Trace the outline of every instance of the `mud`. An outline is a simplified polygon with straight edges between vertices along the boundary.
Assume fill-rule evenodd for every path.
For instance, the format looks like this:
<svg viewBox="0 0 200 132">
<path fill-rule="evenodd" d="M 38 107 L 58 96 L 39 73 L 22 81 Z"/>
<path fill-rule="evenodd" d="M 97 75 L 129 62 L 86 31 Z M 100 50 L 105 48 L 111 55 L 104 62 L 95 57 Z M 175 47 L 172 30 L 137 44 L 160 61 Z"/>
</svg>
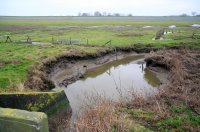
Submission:
<svg viewBox="0 0 200 132">
<path fill-rule="evenodd" d="M 65 68 L 58 68 L 50 74 L 49 73 L 49 78 L 54 82 L 56 86 L 60 87 L 64 86 L 66 87 L 67 85 L 72 83 L 80 78 L 84 76 L 84 75 L 87 70 L 102 66 L 103 65 L 113 61 L 128 57 L 129 56 L 137 56 L 138 54 L 134 52 L 125 53 L 121 52 L 116 52 L 118 53 L 111 53 L 97 58 L 81 60 L 72 60 L 67 63 Z M 141 54 L 141 56 L 143 55 L 145 54 Z"/>
<path fill-rule="evenodd" d="M 73 82 L 82 76 L 85 71 L 85 69 L 88 69 L 88 67 L 92 68 L 96 66 L 101 66 L 99 65 L 105 63 L 108 61 L 112 61 L 112 59 L 116 58 L 116 52 L 117 54 L 118 60 L 119 58 L 124 56 L 124 57 L 131 52 L 133 53 L 131 54 L 143 54 L 148 53 L 151 51 L 156 51 L 157 49 L 152 48 L 151 45 L 148 46 L 144 48 L 141 47 L 140 44 L 136 44 L 128 47 L 99 47 L 99 51 L 96 53 L 87 54 L 81 52 L 77 50 L 71 49 L 70 52 L 64 55 L 55 57 L 53 58 L 47 58 L 42 61 L 42 62 L 35 65 L 30 68 L 28 74 L 28 78 L 25 82 L 25 87 L 34 91 L 48 91 L 56 87 L 57 86 L 61 86 L 61 81 L 58 81 L 53 76 L 58 73 L 62 70 L 68 68 L 73 67 L 74 63 L 76 63 L 79 65 L 80 69 L 79 71 L 74 72 L 74 74 L 66 78 L 63 84 L 68 84 Z M 86 64 L 91 61 L 93 62 L 92 64 L 84 66 L 83 62 L 84 60 Z M 54 85 L 53 81 L 54 81 L 58 82 Z M 91 45 L 82 45 L 86 47 Z M 51 79 L 55 79 L 55 80 L 52 81 Z M 72 70 L 76 70 L 74 69 L 72 68 Z"/>
<path fill-rule="evenodd" d="M 85 72 L 91 69 L 93 69 L 97 67 L 101 67 L 103 65 L 110 63 L 110 62 L 118 60 L 132 56 L 140 57 L 145 55 L 147 53 L 143 53 L 139 54 L 135 52 L 127 51 L 116 51 L 118 52 L 105 53 L 105 55 L 96 56 L 78 57 L 78 58 L 74 56 L 74 58 L 70 58 L 62 59 L 61 60 L 59 63 L 55 63 L 55 66 L 49 71 L 47 72 L 49 73 L 47 77 L 52 81 L 53 81 L 56 87 L 66 87 L 70 84 L 83 77 L 84 77 Z M 152 71 L 153 71 L 160 80 L 161 83 L 159 84 L 166 84 L 167 81 L 168 83 L 168 71 L 163 69 L 157 70 L 158 71 L 148 68 Z"/>
</svg>

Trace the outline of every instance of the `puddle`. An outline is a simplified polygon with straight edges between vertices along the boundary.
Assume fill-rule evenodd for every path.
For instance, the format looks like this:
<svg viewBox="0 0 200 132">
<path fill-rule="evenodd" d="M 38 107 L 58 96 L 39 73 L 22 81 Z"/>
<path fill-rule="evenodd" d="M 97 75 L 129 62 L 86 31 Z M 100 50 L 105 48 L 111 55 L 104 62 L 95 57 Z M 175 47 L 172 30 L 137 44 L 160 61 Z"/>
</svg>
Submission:
<svg viewBox="0 0 200 132">
<path fill-rule="evenodd" d="M 35 45 L 39 45 L 50 44 L 52 43 L 42 42 L 27 42 L 27 40 L 20 40 L 20 42 L 25 43 L 34 44 Z"/>
<path fill-rule="evenodd" d="M 144 69 L 144 78 L 151 86 L 156 87 L 160 84 L 160 82 L 154 73 L 153 73 L 147 69 Z"/>
<path fill-rule="evenodd" d="M 146 29 L 151 28 L 153 28 L 153 26 L 143 26 L 142 28 Z"/>
<path fill-rule="evenodd" d="M 195 28 L 200 28 L 200 24 L 193 24 L 192 27 Z"/>
<path fill-rule="evenodd" d="M 166 39 L 162 37 L 159 38 L 161 39 L 156 39 L 154 38 L 156 37 L 152 38 L 152 40 L 173 40 L 171 39 Z"/>
<path fill-rule="evenodd" d="M 168 34 L 172 34 L 172 32 L 168 31 L 163 33 L 165 34 L 163 35 Z"/>
<path fill-rule="evenodd" d="M 84 77 L 69 85 L 64 89 L 67 96 L 69 100 L 72 110 L 72 119 L 76 117 L 76 112 L 81 112 L 82 108 L 85 104 L 89 104 L 92 102 L 90 97 L 88 96 L 100 95 L 108 99 L 112 100 L 117 101 L 121 99 L 129 100 L 132 94 L 134 94 L 146 97 L 157 93 L 157 88 L 156 88 L 160 83 L 159 81 L 154 74 L 147 69 L 146 68 L 146 64 L 144 61 L 143 56 L 138 56 L 136 57 L 127 57 L 127 58 L 111 62 L 102 66 L 88 70 L 85 75 Z"/>
<path fill-rule="evenodd" d="M 156 37 L 152 38 L 152 40 L 164 40 L 164 38 L 162 37 L 158 38 L 160 39 L 156 39 L 154 38 Z"/>
<path fill-rule="evenodd" d="M 31 44 L 38 45 L 49 44 L 51 43 L 41 42 L 32 42 Z"/>
<path fill-rule="evenodd" d="M 109 27 L 109 25 L 97 25 L 99 26 L 95 25 L 97 26 L 89 26 L 85 28 L 100 28 Z"/>
<path fill-rule="evenodd" d="M 170 29 L 176 28 L 176 25 L 171 25 L 167 27 L 171 28 Z"/>
<path fill-rule="evenodd" d="M 166 39 L 162 37 L 158 38 L 160 39 L 156 39 L 154 38 L 156 37 L 152 38 L 152 40 L 173 40 L 171 39 Z M 163 35 L 172 34 L 174 32 L 169 31 L 165 31 L 163 34 Z"/>
<path fill-rule="evenodd" d="M 95 25 L 97 26 L 89 26 L 85 28 L 119 28 L 132 27 L 132 25 L 97 25 L 99 26 Z"/>
</svg>

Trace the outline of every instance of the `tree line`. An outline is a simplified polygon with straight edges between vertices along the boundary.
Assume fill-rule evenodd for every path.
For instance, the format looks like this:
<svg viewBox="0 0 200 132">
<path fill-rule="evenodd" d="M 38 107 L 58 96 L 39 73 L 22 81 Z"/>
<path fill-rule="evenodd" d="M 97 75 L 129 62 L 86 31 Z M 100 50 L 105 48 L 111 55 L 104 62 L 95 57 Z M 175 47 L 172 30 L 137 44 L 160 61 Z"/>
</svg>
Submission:
<svg viewBox="0 0 200 132">
<path fill-rule="evenodd" d="M 98 11 L 93 12 L 95 13 L 78 13 L 78 16 L 94 16 L 98 17 L 103 16 L 132 16 L 132 14 L 124 14 L 126 15 L 119 13 L 112 13 L 102 12 L 102 13 Z"/>
<path fill-rule="evenodd" d="M 96 11 L 93 13 L 89 13 L 83 12 L 84 13 L 79 12 L 78 15 L 79 16 L 85 16 L 83 17 L 90 16 L 94 16 L 98 17 L 105 16 L 117 16 L 115 17 L 122 16 L 130 16 L 128 17 L 134 16 L 130 13 L 128 14 L 116 13 L 112 13 L 104 12 Z M 179 15 L 170 15 L 173 16 L 179 16 L 184 17 L 189 16 L 200 16 L 200 14 L 199 14 L 196 12 L 191 12 L 191 15 L 189 14 L 183 13 Z"/>
</svg>

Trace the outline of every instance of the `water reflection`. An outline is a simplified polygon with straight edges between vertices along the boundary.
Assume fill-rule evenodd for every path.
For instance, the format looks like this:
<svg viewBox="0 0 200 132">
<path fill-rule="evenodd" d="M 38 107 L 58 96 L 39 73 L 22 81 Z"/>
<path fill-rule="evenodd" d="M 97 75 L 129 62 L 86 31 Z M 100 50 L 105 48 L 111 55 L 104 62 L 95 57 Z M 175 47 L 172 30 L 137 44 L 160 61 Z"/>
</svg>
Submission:
<svg viewBox="0 0 200 132">
<path fill-rule="evenodd" d="M 65 93 L 66 93 L 71 105 L 72 109 L 72 117 L 76 115 L 76 112 L 79 112 L 85 104 L 92 102 L 91 96 L 97 95 L 101 95 L 108 99 L 114 100 L 117 101 L 123 98 L 124 99 L 128 99 L 133 94 L 139 95 L 142 96 L 146 96 L 154 94 L 158 91 L 157 90 L 156 86 L 160 85 L 158 80 L 153 73 L 146 69 L 146 65 L 143 59 L 140 59 L 144 57 L 142 56 L 138 56 L 136 57 L 130 57 L 120 60 L 115 61 L 94 69 L 88 70 L 83 78 L 70 85 L 69 84 L 67 88 L 65 88 Z"/>
</svg>

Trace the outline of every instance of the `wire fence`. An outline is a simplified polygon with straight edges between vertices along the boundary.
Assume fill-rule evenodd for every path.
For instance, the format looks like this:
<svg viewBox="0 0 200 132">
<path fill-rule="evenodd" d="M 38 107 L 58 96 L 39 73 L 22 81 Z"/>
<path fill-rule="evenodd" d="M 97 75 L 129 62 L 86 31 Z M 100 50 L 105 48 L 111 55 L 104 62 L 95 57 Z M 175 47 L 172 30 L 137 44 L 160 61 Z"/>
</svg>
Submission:
<svg viewBox="0 0 200 132">
<path fill-rule="evenodd" d="M 15 36 L 7 35 L 3 35 L 5 36 L 0 36 L 0 43 L 20 43 L 29 44 L 33 44 L 37 45 L 38 44 L 56 44 L 73 45 L 95 45 L 94 43 L 87 38 L 83 40 L 82 40 L 79 38 L 63 38 L 53 37 L 52 35 L 51 41 L 39 41 L 32 39 L 32 37 L 28 35 L 23 39 L 19 40 L 20 39 L 15 39 Z M 108 46 L 111 47 L 112 43 L 112 40 L 108 40 L 106 41 L 105 41 L 98 45 L 104 46 Z"/>
</svg>

